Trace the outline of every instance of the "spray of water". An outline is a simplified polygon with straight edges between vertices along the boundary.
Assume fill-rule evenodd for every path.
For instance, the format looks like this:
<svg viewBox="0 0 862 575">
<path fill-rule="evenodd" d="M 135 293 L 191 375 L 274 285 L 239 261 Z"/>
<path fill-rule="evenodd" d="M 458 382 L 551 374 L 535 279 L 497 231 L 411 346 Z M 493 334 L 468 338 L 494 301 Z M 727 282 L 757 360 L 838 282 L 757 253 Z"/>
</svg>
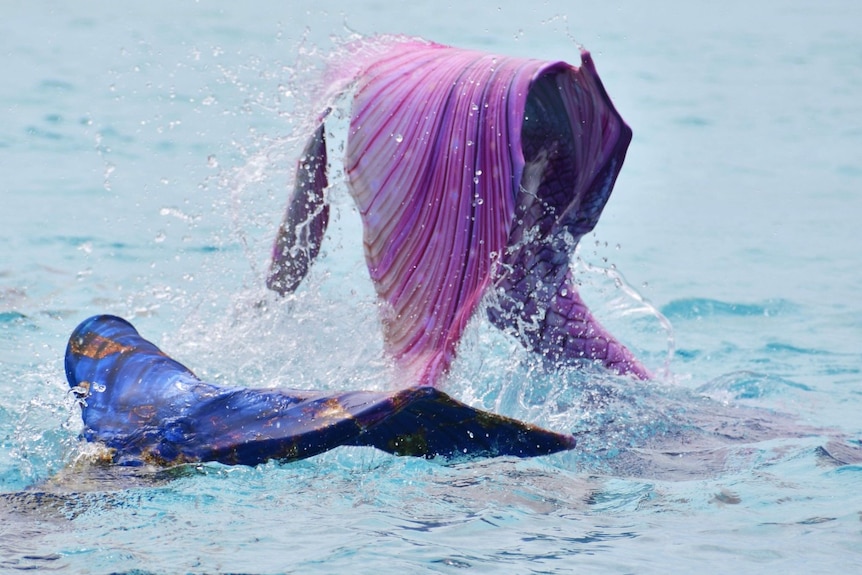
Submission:
<svg viewBox="0 0 862 575">
<path fill-rule="evenodd" d="M 293 103 L 289 113 L 259 105 L 279 117 L 287 117 L 292 130 L 274 137 L 258 133 L 237 149 L 244 159 L 235 167 L 220 167 L 216 188 L 221 196 L 215 205 L 230 212 L 230 232 L 243 254 L 242 259 L 229 252 L 213 258 L 212 283 L 203 291 L 222 294 L 223 277 L 242 274 L 241 286 L 232 290 L 227 305 L 201 305 L 185 310 L 188 316 L 180 331 L 167 342 L 188 352 L 199 375 L 216 382 L 258 386 L 282 386 L 319 389 L 382 388 L 399 382 L 383 354 L 378 305 L 363 260 L 361 223 L 347 189 L 342 161 L 349 123 L 351 79 L 367 62 L 400 38 L 387 38 L 370 41 L 351 36 L 326 54 L 301 44 L 298 58 L 278 84 L 279 93 L 304 96 Z M 573 429 L 584 416 L 573 407 L 595 379 L 611 381 L 615 378 L 590 365 L 580 370 L 552 370 L 523 349 L 514 339 L 489 326 L 481 309 L 465 336 L 447 388 L 467 403 L 563 430 Z M 321 254 L 298 291 L 282 299 L 262 288 L 274 232 L 285 205 L 303 140 L 325 113 L 329 187 L 324 193 L 333 210 Z M 597 315 L 634 348 L 643 351 L 668 374 L 673 352 L 673 334 L 668 320 L 609 263 L 591 264 L 577 251 L 572 263 Z M 659 347 L 651 339 L 665 339 Z"/>
<path fill-rule="evenodd" d="M 185 226 L 189 235 L 210 235 L 184 285 L 151 285 L 115 300 L 108 311 L 134 318 L 165 316 L 181 318 L 159 333 L 144 333 L 206 380 L 227 385 L 328 389 L 383 389 L 398 378 L 384 355 L 377 300 L 366 269 L 362 249 L 360 220 L 346 187 L 342 164 L 348 124 L 351 74 L 393 39 L 366 43 L 351 37 L 328 54 L 300 43 L 296 62 L 278 67 L 280 74 L 261 74 L 261 86 L 247 85 L 233 69 L 221 68 L 224 81 L 245 95 L 244 106 L 274 121 L 273 136 L 255 128 L 244 140 L 232 142 L 233 150 L 207 154 L 207 167 L 214 172 L 201 185 L 212 197 L 211 212 L 191 215 L 173 205 L 163 205 L 160 214 Z M 578 457 L 641 444 L 648 435 L 681 433 L 683 422 L 674 427 L 675 411 L 657 389 L 639 385 L 590 365 L 568 368 L 547 365 L 542 358 L 527 352 L 512 338 L 491 326 L 480 309 L 465 333 L 446 390 L 469 404 L 559 430 L 586 433 Z M 264 281 L 271 245 L 293 178 L 295 164 L 305 137 L 326 112 L 330 188 L 325 192 L 333 211 L 321 254 L 298 292 L 283 298 L 265 290 Z M 580 249 L 571 260 L 585 300 L 599 319 L 669 381 L 674 347 L 673 331 L 668 321 L 596 246 L 589 258 Z M 33 408 L 23 419 L 15 443 L 17 460 L 35 462 L 20 467 L 29 480 L 56 471 L 51 461 L 98 460 L 101 455 L 74 449 L 76 423 L 60 424 L 62 438 L 46 438 L 57 425 L 32 422 L 43 415 L 56 419 L 58 409 L 76 422 L 79 415 L 66 391 L 58 395 L 67 402 Z M 46 365 L 55 375 L 57 389 L 63 389 L 58 361 Z M 266 70 L 266 64 L 248 64 Z"/>
</svg>

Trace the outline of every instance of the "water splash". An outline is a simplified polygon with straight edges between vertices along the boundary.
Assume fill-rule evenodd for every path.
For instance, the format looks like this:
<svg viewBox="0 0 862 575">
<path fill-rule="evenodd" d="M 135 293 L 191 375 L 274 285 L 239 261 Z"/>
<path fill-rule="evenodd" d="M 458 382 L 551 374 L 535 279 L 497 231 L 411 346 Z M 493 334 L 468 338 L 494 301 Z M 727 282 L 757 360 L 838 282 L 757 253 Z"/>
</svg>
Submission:
<svg viewBox="0 0 862 575">
<path fill-rule="evenodd" d="M 579 283 L 579 291 L 602 323 L 610 327 L 609 332 L 617 334 L 630 334 L 633 349 L 648 353 L 650 357 L 660 357 L 661 367 L 655 375 L 664 380 L 671 378 L 671 368 L 676 348 L 673 326 L 667 316 L 626 279 L 616 265 L 610 262 L 608 256 L 602 256 L 603 265 L 588 261 L 581 253 L 585 250 L 580 243 L 576 248 L 572 258 L 572 266 Z M 660 348 L 657 341 L 660 337 L 665 341 Z M 601 246 L 601 242 L 596 241 L 597 248 Z M 598 255 L 598 250 L 594 250 L 594 255 Z M 607 241 L 603 246 L 607 248 Z M 663 352 L 658 351 L 663 347 Z"/>
</svg>

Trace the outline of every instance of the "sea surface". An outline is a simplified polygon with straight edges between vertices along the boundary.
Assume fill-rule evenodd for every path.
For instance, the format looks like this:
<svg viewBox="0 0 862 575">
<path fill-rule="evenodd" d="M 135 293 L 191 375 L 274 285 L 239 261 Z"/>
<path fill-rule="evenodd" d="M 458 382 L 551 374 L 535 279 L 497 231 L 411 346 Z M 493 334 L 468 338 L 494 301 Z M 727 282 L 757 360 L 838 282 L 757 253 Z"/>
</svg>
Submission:
<svg viewBox="0 0 862 575">
<path fill-rule="evenodd" d="M 218 2 L 214 1 L 70 2 L 7 2 L 0 10 L 0 506 L 0 572 L 132 573 L 854 573 L 862 567 L 862 233 L 862 4 L 849 0 L 720 3 L 624 0 L 507 2 L 355 1 Z M 577 63 L 580 44 L 590 49 L 609 95 L 635 133 L 624 168 L 596 231 L 583 239 L 573 263 L 595 313 L 659 375 L 644 385 L 594 369 L 553 370 L 479 318 L 469 326 L 446 390 L 466 402 L 582 437 L 575 452 L 527 460 L 501 458 L 460 463 L 396 457 L 363 448 L 341 448 L 297 463 L 239 467 L 210 464 L 166 469 L 99 466 L 92 448 L 77 439 L 83 424 L 62 372 L 68 335 L 81 320 L 98 313 L 117 313 L 207 381 L 226 384 L 323 389 L 383 388 L 393 376 L 383 356 L 376 301 L 364 266 L 357 215 L 342 184 L 333 186 L 334 220 L 321 260 L 298 293 L 282 301 L 263 288 L 267 260 L 328 55 L 348 38 L 403 33 L 468 48 Z"/>
</svg>

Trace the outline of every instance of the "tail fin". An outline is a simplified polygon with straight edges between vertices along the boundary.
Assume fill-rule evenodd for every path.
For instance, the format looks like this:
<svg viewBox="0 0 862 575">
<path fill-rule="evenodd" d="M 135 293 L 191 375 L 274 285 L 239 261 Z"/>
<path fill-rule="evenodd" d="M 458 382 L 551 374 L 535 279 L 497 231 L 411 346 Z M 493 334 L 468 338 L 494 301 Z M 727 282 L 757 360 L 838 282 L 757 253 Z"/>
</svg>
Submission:
<svg viewBox="0 0 862 575">
<path fill-rule="evenodd" d="M 115 463 L 134 465 L 145 463 L 168 465 L 212 460 L 228 464 L 254 465 L 272 459 L 287 461 L 309 457 L 342 445 L 372 446 L 399 455 L 454 458 L 544 455 L 576 446 L 574 436 L 549 431 L 499 415 L 476 410 L 431 387 L 415 387 L 393 392 L 365 391 L 327 392 L 216 386 L 199 380 L 193 373 L 144 338 L 127 321 L 111 316 L 97 316 L 82 323 L 72 334 L 66 353 L 66 372 L 69 383 L 81 402 L 85 439 L 107 445 Z"/>
<path fill-rule="evenodd" d="M 307 274 L 311 264 L 318 254 L 329 222 L 329 207 L 324 196 L 324 192 L 328 184 L 326 172 L 327 157 L 323 123 L 322 122 L 309 140 L 298 163 L 295 186 L 275 241 L 267 284 L 268 288 L 282 295 L 292 293 L 298 286 Z"/>
</svg>

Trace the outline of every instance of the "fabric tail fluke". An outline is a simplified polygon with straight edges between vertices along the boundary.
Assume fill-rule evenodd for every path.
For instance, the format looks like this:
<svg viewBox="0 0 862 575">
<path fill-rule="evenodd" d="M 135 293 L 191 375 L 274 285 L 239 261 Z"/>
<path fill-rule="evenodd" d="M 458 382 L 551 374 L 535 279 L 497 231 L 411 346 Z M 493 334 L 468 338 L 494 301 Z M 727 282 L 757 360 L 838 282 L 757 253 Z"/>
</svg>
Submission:
<svg viewBox="0 0 862 575">
<path fill-rule="evenodd" d="M 288 461 L 306 458 L 340 446 L 371 446 L 396 455 L 453 458 L 510 456 L 523 457 L 545 455 L 575 447 L 574 436 L 553 432 L 509 418 L 473 408 L 428 385 L 387 392 L 367 391 L 326 392 L 282 389 L 261 389 L 218 386 L 201 381 L 192 372 L 138 334 L 128 321 L 106 314 L 88 319 L 76 328 L 69 340 L 65 361 L 67 379 L 81 406 L 85 440 L 103 443 L 111 452 L 114 463 L 130 465 L 153 464 L 166 466 L 195 462 L 215 461 L 227 464 L 255 465 L 270 460 Z"/>
</svg>

